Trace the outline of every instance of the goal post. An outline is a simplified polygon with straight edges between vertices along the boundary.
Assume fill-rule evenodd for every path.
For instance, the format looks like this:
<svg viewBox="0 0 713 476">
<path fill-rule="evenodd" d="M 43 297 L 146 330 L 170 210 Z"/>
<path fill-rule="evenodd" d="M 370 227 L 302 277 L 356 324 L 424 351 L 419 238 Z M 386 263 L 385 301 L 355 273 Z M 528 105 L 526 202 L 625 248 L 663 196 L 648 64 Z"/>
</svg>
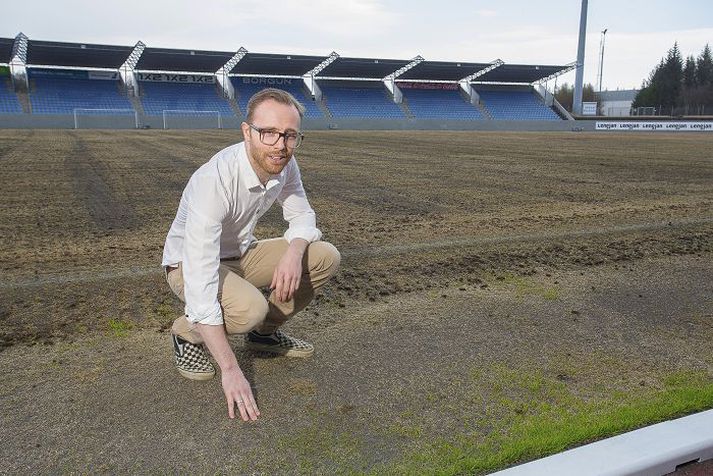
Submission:
<svg viewBox="0 0 713 476">
<path fill-rule="evenodd" d="M 138 113 L 133 109 L 90 108 L 73 108 L 74 129 L 85 128 L 139 128 L 139 122 Z"/>
<path fill-rule="evenodd" d="M 214 128 L 223 129 L 223 124 L 222 117 L 220 111 L 216 110 L 178 110 L 180 109 L 170 110 L 167 109 L 162 111 L 164 129 L 177 128 Z"/>
</svg>

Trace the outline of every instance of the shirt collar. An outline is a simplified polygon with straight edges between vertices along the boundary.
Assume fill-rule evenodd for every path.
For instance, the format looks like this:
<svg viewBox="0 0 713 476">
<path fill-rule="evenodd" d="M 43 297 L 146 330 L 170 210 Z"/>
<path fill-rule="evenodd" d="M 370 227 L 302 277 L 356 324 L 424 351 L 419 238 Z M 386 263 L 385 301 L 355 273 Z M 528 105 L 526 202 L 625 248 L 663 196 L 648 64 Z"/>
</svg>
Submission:
<svg viewBox="0 0 713 476">
<path fill-rule="evenodd" d="M 252 166 L 248 157 L 246 145 L 244 141 L 238 151 L 238 162 L 240 175 L 241 179 L 248 189 L 261 189 L 264 187 Z M 277 176 L 271 176 L 264 188 L 269 189 L 283 182 L 289 162 L 287 165 Z"/>
</svg>

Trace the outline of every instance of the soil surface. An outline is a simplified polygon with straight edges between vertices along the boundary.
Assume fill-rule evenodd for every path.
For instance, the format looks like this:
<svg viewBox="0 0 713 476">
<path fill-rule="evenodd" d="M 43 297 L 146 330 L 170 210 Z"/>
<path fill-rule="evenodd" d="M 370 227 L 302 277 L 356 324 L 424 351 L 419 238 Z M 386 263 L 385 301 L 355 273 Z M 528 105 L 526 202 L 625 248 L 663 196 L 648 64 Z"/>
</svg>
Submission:
<svg viewBox="0 0 713 476">
<path fill-rule="evenodd" d="M 167 329 L 182 308 L 163 280 L 160 263 L 163 242 L 189 175 L 219 149 L 239 140 L 234 131 L 0 131 L 0 157 L 5 177 L 0 186 L 0 366 L 3 372 L 0 466 L 11 472 L 147 472 L 322 473 L 369 470 L 396 461 L 440 438 L 485 438 L 501 415 L 487 370 L 499 365 L 554 377 L 575 394 L 586 398 L 658 388 L 664 375 L 678 371 L 713 372 L 713 137 L 706 134 L 395 132 L 311 132 L 297 154 L 306 188 L 325 238 L 342 251 L 342 269 L 318 299 L 288 325 L 289 331 L 316 344 L 316 356 L 303 362 L 243 352 L 240 338 L 234 339 L 239 362 L 255 386 L 263 418 L 253 425 L 226 419 L 219 379 L 204 383 L 185 381 L 173 370 Z M 285 230 L 278 207 L 261 221 L 258 237 L 278 236 Z"/>
</svg>

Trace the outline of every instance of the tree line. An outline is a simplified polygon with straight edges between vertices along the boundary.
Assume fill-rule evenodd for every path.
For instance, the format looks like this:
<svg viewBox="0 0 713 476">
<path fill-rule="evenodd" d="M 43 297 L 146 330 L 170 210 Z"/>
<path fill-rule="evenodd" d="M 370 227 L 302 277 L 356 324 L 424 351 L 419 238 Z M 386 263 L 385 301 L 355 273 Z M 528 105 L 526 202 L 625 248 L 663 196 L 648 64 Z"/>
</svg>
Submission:
<svg viewBox="0 0 713 476">
<path fill-rule="evenodd" d="M 574 85 L 570 85 L 565 82 L 560 87 L 556 87 L 554 95 L 556 100 L 568 111 L 572 112 L 573 99 L 574 93 Z M 595 91 L 593 86 L 591 83 L 583 84 L 582 95 L 582 102 L 594 102 L 597 100 Z"/>
<path fill-rule="evenodd" d="M 684 60 L 677 43 L 676 42 L 667 54 L 651 72 L 648 79 L 643 82 L 642 87 L 634 100 L 633 107 L 653 107 L 659 113 L 677 115 L 713 114 L 713 58 L 708 43 L 696 59 L 692 54 Z"/>
</svg>

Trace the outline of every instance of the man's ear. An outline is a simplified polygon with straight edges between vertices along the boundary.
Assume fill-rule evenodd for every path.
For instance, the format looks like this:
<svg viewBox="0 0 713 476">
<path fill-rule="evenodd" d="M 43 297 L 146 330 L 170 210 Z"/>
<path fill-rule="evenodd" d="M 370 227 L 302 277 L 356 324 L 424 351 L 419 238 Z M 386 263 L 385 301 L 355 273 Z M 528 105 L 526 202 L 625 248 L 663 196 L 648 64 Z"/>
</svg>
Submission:
<svg viewBox="0 0 713 476">
<path fill-rule="evenodd" d="M 250 142 L 250 127 L 246 122 L 242 122 L 241 125 L 241 130 L 243 134 L 245 142 Z"/>
</svg>

